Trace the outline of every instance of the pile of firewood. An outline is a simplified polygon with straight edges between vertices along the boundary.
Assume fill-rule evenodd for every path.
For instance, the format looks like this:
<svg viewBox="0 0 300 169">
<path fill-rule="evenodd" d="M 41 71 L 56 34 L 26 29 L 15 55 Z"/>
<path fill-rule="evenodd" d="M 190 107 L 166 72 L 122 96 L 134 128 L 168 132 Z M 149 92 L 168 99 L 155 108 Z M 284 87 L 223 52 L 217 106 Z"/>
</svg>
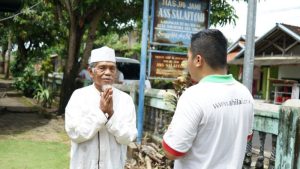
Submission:
<svg viewBox="0 0 300 169">
<path fill-rule="evenodd" d="M 135 144 L 137 143 L 133 143 L 129 145 L 128 150 L 128 158 L 127 162 L 125 166 L 125 169 L 169 169 L 173 168 L 173 161 L 167 159 L 164 155 L 163 151 L 160 147 L 153 143 L 142 143 L 141 145 Z"/>
</svg>

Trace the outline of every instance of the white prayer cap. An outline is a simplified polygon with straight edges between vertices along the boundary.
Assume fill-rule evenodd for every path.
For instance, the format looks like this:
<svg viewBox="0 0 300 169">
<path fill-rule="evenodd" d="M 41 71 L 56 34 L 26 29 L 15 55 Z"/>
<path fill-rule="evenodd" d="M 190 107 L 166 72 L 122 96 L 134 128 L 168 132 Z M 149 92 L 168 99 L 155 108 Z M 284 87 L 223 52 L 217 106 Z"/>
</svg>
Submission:
<svg viewBox="0 0 300 169">
<path fill-rule="evenodd" d="M 112 49 L 106 46 L 102 47 L 97 49 L 95 49 L 91 51 L 91 55 L 89 59 L 89 64 L 93 63 L 94 62 L 108 61 L 112 62 L 116 62 L 115 53 L 114 49 Z"/>
</svg>

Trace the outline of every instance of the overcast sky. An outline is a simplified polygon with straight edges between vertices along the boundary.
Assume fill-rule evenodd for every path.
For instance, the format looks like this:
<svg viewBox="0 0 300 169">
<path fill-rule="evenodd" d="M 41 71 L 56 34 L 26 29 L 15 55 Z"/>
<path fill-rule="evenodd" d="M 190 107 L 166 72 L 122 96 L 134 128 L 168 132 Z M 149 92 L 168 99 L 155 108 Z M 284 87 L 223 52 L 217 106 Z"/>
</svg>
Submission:
<svg viewBox="0 0 300 169">
<path fill-rule="evenodd" d="M 300 26 L 300 0 L 258 0 L 257 6 L 256 27 L 256 36 L 260 37 L 261 36 L 271 29 L 278 23 L 283 23 L 298 26 Z M 238 2 L 231 0 L 226 0 L 235 7 L 236 13 L 239 18 L 236 22 L 236 26 L 232 25 L 227 25 L 223 27 L 216 27 L 221 30 L 228 40 L 232 42 L 237 40 L 241 35 L 246 35 L 247 13 L 247 3 L 242 1 Z"/>
</svg>

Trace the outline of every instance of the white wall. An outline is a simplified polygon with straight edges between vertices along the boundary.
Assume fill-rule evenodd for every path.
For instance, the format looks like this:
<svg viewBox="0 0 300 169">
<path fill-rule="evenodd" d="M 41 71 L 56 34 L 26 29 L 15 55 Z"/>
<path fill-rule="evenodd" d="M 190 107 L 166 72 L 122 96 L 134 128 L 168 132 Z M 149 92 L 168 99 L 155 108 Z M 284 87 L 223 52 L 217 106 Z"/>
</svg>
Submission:
<svg viewBox="0 0 300 169">
<path fill-rule="evenodd" d="M 278 72 L 279 74 L 278 75 L 279 79 L 285 78 L 289 78 L 300 79 L 300 65 L 288 65 L 286 66 L 279 66 L 279 72 Z"/>
</svg>

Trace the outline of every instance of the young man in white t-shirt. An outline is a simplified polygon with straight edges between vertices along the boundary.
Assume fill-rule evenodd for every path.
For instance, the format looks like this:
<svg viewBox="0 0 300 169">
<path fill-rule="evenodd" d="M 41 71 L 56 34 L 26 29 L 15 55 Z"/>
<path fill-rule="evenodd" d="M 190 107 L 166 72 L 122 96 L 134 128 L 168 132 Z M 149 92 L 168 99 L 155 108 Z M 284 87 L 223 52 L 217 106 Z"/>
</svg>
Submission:
<svg viewBox="0 0 300 169">
<path fill-rule="evenodd" d="M 252 135 L 253 107 L 253 99 L 251 94 L 248 89 L 237 81 L 230 75 L 226 74 L 227 41 L 223 34 L 218 30 L 207 29 L 192 35 L 190 48 L 188 54 L 188 69 L 192 79 L 198 83 L 186 90 L 179 99 L 172 121 L 167 131 L 164 136 L 162 145 L 166 155 L 170 159 L 175 160 L 174 169 L 241 169 L 246 148 L 247 138 Z"/>
</svg>

